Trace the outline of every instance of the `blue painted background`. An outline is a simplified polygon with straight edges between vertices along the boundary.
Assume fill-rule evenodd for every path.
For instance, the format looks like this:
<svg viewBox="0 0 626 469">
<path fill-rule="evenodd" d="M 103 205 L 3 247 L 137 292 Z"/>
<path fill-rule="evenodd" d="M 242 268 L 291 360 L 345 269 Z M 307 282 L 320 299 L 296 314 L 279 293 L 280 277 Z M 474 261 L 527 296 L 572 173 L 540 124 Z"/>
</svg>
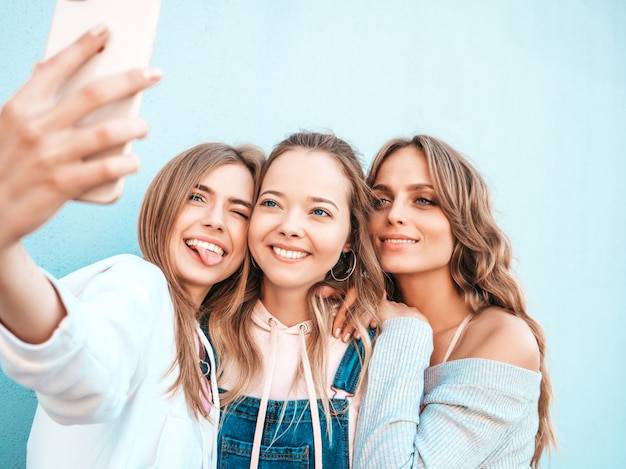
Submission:
<svg viewBox="0 0 626 469">
<path fill-rule="evenodd" d="M 141 173 L 129 179 L 123 199 L 111 208 L 69 204 L 53 221 L 25 241 L 31 253 L 41 265 L 58 276 L 114 253 L 136 252 L 135 227 L 138 207 L 145 187 L 164 162 L 183 149 L 201 141 L 254 142 L 267 150 L 288 134 L 299 129 L 332 129 L 359 149 L 366 164 L 381 144 L 393 136 L 427 133 L 443 138 L 466 154 L 483 173 L 491 186 L 499 220 L 514 242 L 518 271 L 527 292 L 530 311 L 546 328 L 556 399 L 555 416 L 562 451 L 542 468 L 626 468 L 626 365 L 626 3 L 619 0 L 475 1 L 271 0 L 187 0 L 180 2 L 164 0 L 153 62 L 165 70 L 164 83 L 145 95 L 142 113 L 152 127 L 151 136 L 133 147 L 145 162 Z M 0 0 L 0 101 L 4 101 L 30 73 L 33 62 L 41 58 L 54 1 Z M 35 398 L 0 374 L 0 468 L 21 468 Z"/>
</svg>

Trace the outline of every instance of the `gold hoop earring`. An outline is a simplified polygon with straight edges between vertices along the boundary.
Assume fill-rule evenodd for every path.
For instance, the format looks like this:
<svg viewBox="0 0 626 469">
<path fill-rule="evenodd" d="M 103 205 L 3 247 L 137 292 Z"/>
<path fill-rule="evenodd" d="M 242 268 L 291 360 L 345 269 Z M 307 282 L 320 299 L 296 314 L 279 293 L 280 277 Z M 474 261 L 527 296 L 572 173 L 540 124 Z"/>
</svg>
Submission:
<svg viewBox="0 0 626 469">
<path fill-rule="evenodd" d="M 345 281 L 350 278 L 354 271 L 356 267 L 357 260 L 356 259 L 356 255 L 352 249 L 347 252 L 342 252 L 338 261 L 334 267 L 330 270 L 330 274 L 332 278 L 336 281 L 340 282 Z M 334 271 L 336 269 L 340 272 L 337 273 L 344 276 L 338 278 Z M 351 263 L 349 263 L 348 258 L 351 254 Z"/>
</svg>

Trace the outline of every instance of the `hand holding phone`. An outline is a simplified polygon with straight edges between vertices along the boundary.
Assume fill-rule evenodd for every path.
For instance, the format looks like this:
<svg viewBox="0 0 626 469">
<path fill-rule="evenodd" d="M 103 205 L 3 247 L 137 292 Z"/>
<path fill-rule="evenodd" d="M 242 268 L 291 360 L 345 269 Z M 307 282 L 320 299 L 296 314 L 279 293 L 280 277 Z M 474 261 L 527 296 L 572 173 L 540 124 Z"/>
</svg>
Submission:
<svg viewBox="0 0 626 469">
<path fill-rule="evenodd" d="M 73 93 L 100 78 L 137 68 L 143 68 L 149 65 L 156 33 L 161 0 L 57 0 L 48 39 L 45 56 L 46 59 L 54 55 L 71 43 L 92 26 L 99 23 L 106 25 L 110 32 L 110 37 L 103 49 L 78 70 L 59 90 L 58 99 Z M 113 119 L 119 119 L 138 116 L 141 102 L 141 92 L 133 96 L 114 102 L 95 111 L 79 122 L 78 126 L 88 127 Z M 78 197 L 77 200 L 98 203 L 111 203 L 118 199 L 123 191 L 124 179 L 119 180 L 91 189 Z M 91 155 L 87 158 L 97 158 L 109 155 L 131 154 L 131 141 L 124 145 Z"/>
<path fill-rule="evenodd" d="M 88 190 L 137 172 L 141 163 L 135 155 L 115 156 L 85 160 L 86 156 L 147 136 L 148 128 L 142 118 L 110 120 L 95 127 L 79 128 L 75 124 L 92 111 L 127 96 L 131 96 L 160 82 L 161 71 L 153 69 L 134 70 L 98 80 L 89 86 L 90 91 L 72 95 L 60 101 L 55 100 L 57 89 L 106 44 L 110 33 L 104 26 L 94 28 L 50 59 L 35 66 L 31 76 L 0 108 L 0 250 L 14 245 L 47 222 L 69 200 L 76 199 Z"/>
</svg>

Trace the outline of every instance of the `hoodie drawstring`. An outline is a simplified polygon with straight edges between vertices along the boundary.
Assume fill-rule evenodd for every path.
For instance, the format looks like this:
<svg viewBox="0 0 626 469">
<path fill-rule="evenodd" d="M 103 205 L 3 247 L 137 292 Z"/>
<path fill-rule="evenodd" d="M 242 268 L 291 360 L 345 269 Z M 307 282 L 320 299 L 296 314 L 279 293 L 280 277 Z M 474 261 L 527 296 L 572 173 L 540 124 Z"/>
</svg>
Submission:
<svg viewBox="0 0 626 469">
<path fill-rule="evenodd" d="M 298 326 L 300 339 L 301 343 L 302 357 L 305 378 L 308 394 L 311 413 L 314 439 L 315 465 L 316 469 L 322 469 L 322 450 L 321 431 L 319 413 L 314 385 L 312 375 L 311 368 L 306 346 L 305 333 L 307 329 L 307 325 L 303 323 Z"/>
<path fill-rule="evenodd" d="M 205 392 L 201 394 L 201 398 L 210 415 L 214 418 L 215 422 L 219 422 L 219 411 L 220 407 L 219 392 L 215 375 L 216 366 L 212 347 L 201 329 L 197 326 L 197 333 L 199 341 L 200 355 L 200 360 L 205 362 L 208 368 L 210 386 L 206 379 L 202 378 L 202 384 L 204 388 Z M 210 450 L 207 446 L 208 439 L 201 425 L 200 427 L 202 446 L 202 469 L 209 469 L 209 454 L 212 453 L 212 460 L 215 460 L 217 456 L 216 454 L 217 448 Z M 207 401 L 205 397 L 210 397 L 212 402 Z"/>
<path fill-rule="evenodd" d="M 250 464 L 250 469 L 258 469 L 261 442 L 265 420 L 270 389 L 273 378 L 275 368 L 278 336 L 276 328 L 276 322 L 272 317 L 268 321 L 270 326 L 271 334 L 270 367 L 265 377 L 264 387 L 257 417 Z"/>
<path fill-rule="evenodd" d="M 309 328 L 306 323 L 302 323 L 298 327 L 301 346 L 301 357 L 311 413 L 314 441 L 315 469 L 321 469 L 323 460 L 321 430 L 319 413 L 317 401 L 310 363 L 306 347 L 305 334 Z M 257 469 L 259 464 L 261 442 L 263 434 L 270 389 L 272 382 L 275 369 L 278 337 L 276 322 L 272 317 L 268 321 L 270 326 L 271 336 L 270 363 L 270 368 L 265 377 L 264 387 L 257 417 L 250 464 L 250 469 Z"/>
</svg>

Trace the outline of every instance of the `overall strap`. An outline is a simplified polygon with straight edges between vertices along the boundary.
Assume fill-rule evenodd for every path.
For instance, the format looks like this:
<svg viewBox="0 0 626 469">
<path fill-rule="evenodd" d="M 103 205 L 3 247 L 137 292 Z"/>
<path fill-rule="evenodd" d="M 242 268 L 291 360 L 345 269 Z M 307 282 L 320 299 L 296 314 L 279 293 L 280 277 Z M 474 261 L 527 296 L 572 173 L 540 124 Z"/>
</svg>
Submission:
<svg viewBox="0 0 626 469">
<path fill-rule="evenodd" d="M 353 340 L 348 346 L 334 377 L 332 385 L 333 389 L 343 391 L 349 395 L 354 395 L 361 372 L 362 365 L 361 358 L 363 355 L 363 347 L 361 339 L 357 341 Z M 368 328 L 368 334 L 372 340 L 376 334 L 376 330 L 372 328 Z"/>
</svg>

